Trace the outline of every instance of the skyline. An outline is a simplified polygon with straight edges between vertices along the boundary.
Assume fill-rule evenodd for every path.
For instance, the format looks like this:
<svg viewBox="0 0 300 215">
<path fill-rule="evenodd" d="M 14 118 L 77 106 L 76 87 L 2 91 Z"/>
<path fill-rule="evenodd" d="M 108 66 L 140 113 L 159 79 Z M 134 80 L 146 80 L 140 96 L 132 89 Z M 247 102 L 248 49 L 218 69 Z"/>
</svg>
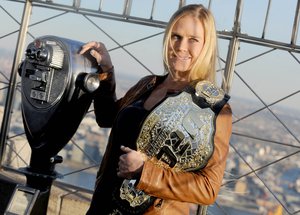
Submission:
<svg viewBox="0 0 300 215">
<path fill-rule="evenodd" d="M 286 199 L 281 203 L 291 211 L 296 211 L 300 209 L 296 202 L 293 202 L 293 196 L 300 196 L 300 190 L 295 193 L 294 189 L 296 185 L 294 179 L 300 180 L 300 171 L 294 172 L 291 170 L 298 169 L 300 157 L 296 155 L 289 157 L 297 151 L 299 147 L 296 141 L 269 119 L 270 116 L 264 114 L 258 118 L 251 118 L 236 126 L 234 133 L 238 133 L 251 136 L 254 133 L 260 136 L 267 135 L 270 139 L 293 145 L 293 147 L 282 146 L 275 143 L 261 140 L 253 140 L 242 136 L 234 135 L 231 140 L 231 144 L 234 148 L 231 147 L 225 174 L 224 183 L 217 201 L 219 206 L 223 208 L 227 206 L 232 209 L 239 206 L 232 204 L 239 198 L 242 204 L 241 210 L 246 211 L 253 206 L 261 206 L 264 202 L 268 203 L 270 211 L 270 205 L 279 205 L 272 195 L 274 192 L 276 196 Z M 64 157 L 64 162 L 56 166 L 56 170 L 65 177 L 57 180 L 67 183 L 92 190 L 97 170 L 95 163 L 100 161 L 104 152 L 109 133 L 107 129 L 99 129 L 96 124 L 93 113 L 89 113 L 85 118 L 73 138 L 59 154 Z M 25 151 L 24 144 L 26 140 L 24 135 L 18 135 L 22 130 L 22 116 L 15 116 L 14 124 L 11 131 L 11 136 L 19 137 L 10 141 L 16 143 L 17 151 L 27 158 L 20 159 L 12 153 L 11 156 L 11 163 L 15 164 L 19 168 L 24 166 L 24 159 L 29 163 L 29 153 Z M 251 107 L 243 103 L 239 105 L 233 104 L 234 108 L 237 115 L 245 109 L 251 109 Z M 279 112 L 278 114 L 283 120 L 288 121 L 293 115 L 289 112 Z M 265 190 L 260 181 L 262 178 L 265 182 L 270 190 Z M 258 180 L 252 173 L 252 167 L 260 177 Z M 297 123 L 294 119 L 291 123 L 293 129 L 297 127 Z M 242 157 L 233 151 L 238 150 Z M 251 198 L 247 197 L 249 192 L 252 193 Z M 265 127 L 271 127 L 271 130 L 265 130 Z M 286 182 L 290 182 L 290 186 L 287 187 Z M 291 175 L 284 175 L 285 172 Z M 28 145 L 26 150 L 30 150 Z M 13 148 L 9 147 L 8 151 Z M 6 161 L 10 160 L 8 157 Z"/>
<path fill-rule="evenodd" d="M 229 167 L 234 168 L 234 161 L 239 160 L 242 170 L 235 179 L 240 183 L 249 176 L 255 181 L 257 187 L 267 192 L 274 203 L 289 206 L 291 200 L 281 199 L 281 193 L 273 183 L 278 183 L 276 176 L 283 174 L 283 166 L 289 168 L 293 165 L 298 165 L 300 140 L 299 125 L 300 98 L 299 87 L 300 74 L 299 64 L 300 54 L 295 52 L 290 53 L 281 49 L 272 49 L 272 47 L 255 45 L 247 42 L 241 42 L 238 52 L 236 68 L 230 93 L 231 98 L 229 102 L 233 112 L 233 131 L 230 146 Z M 75 13 L 67 13 L 34 6 L 30 23 L 29 32 L 32 36 L 37 37 L 51 34 L 85 42 L 93 40 L 102 40 L 110 51 L 116 71 L 117 81 L 117 92 L 120 96 L 141 77 L 149 74 L 148 69 L 160 75 L 163 71 L 161 52 L 162 35 L 163 29 L 100 18 L 90 16 L 86 17 Z M 4 10 L 8 12 L 20 22 L 23 9 L 23 4 L 12 1 L 0 0 L 0 17 L 5 26 L 0 28 L 0 70 L 9 76 L 11 64 L 17 37 L 17 32 L 10 34 L 9 33 L 18 30 L 19 26 Z M 290 42 L 291 28 L 297 0 L 272 0 L 273 9 L 269 13 L 273 16 L 268 21 L 269 25 L 264 38 L 287 44 Z M 241 32 L 250 36 L 260 37 L 262 33 L 264 12 L 268 5 L 268 1 L 254 0 L 245 0 L 241 25 Z M 224 1 L 212 1 L 212 8 L 216 18 L 218 31 L 231 31 L 236 0 L 226 0 Z M 88 119 L 92 124 L 90 129 L 83 124 L 69 146 L 76 148 L 77 154 L 83 152 L 79 147 L 84 140 L 104 149 L 105 145 L 96 135 L 104 130 L 98 127 L 94 120 Z M 21 138 L 26 141 L 22 126 L 15 121 L 21 122 L 21 109 L 19 104 L 21 91 L 17 90 L 15 104 L 12 113 L 11 128 L 16 130 L 9 130 L 8 139 L 9 149 L 23 146 L 17 141 Z M 219 47 L 220 67 L 224 69 L 229 44 L 229 40 L 219 39 Z M 142 16 L 152 0 L 133 0 L 135 10 L 134 14 Z M 104 0 L 106 10 L 122 10 L 120 5 L 125 0 Z M 170 11 L 177 7 L 178 1 L 157 0 L 158 4 Z M 5 94 L 9 82 L 0 74 L 0 96 Z M 82 4 L 91 7 L 96 1 L 81 0 Z M 72 5 L 72 0 L 52 0 L 56 2 L 68 2 Z M 298 91 L 294 96 L 281 101 L 286 96 Z M 286 195 L 290 188 L 284 187 L 282 194 Z M 34 39 L 27 34 L 27 44 Z M 156 12 L 161 18 L 168 13 Z M 300 179 L 300 171 L 292 175 Z M 83 140 L 75 143 L 78 134 Z M 22 160 L 23 157 L 14 156 L 14 151 L 11 157 Z M 20 153 L 30 156 L 21 150 L 15 150 Z M 292 210 L 299 210 L 298 203 Z M 158 35 L 147 39 L 143 39 L 154 34 Z M 207 5 L 209 1 L 198 1 Z M 124 49 L 116 47 L 125 44 Z M 63 155 L 71 156 L 63 151 Z M 54 16 L 58 16 L 53 19 L 47 19 Z M 298 37 L 296 45 L 300 44 Z M 288 107 L 281 110 L 281 106 Z M 126 80 L 124 76 L 131 77 Z M 1 100 L 5 102 L 5 96 Z M 114 3 L 109 5 L 109 1 Z M 288 108 L 293 108 L 294 112 Z M 79 158 L 78 154 L 74 158 Z"/>
</svg>

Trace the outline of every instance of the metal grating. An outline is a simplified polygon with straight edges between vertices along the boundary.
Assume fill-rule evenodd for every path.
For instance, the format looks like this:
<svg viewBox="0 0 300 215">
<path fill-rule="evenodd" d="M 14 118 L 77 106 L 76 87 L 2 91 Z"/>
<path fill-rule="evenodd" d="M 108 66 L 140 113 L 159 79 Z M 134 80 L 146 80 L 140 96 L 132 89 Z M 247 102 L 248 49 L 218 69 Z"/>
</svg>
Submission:
<svg viewBox="0 0 300 215">
<path fill-rule="evenodd" d="M 160 57 L 153 53 L 160 53 L 160 46 L 163 29 L 169 16 L 180 6 L 192 3 L 201 3 L 210 8 L 215 15 L 218 29 L 220 56 L 219 74 L 222 85 L 223 76 L 229 84 L 223 87 L 230 92 L 234 118 L 230 153 L 223 187 L 217 201 L 209 210 L 209 214 L 253 214 L 265 214 L 279 212 L 283 214 L 300 214 L 300 185 L 295 182 L 300 183 L 299 158 L 300 147 L 299 114 L 300 97 L 299 78 L 299 42 L 298 35 L 300 1 L 267 0 L 189 1 L 181 1 L 145 0 L 116 0 L 82 1 L 78 0 L 12 1 L 0 0 L 0 15 L 9 22 L 0 31 L 0 91 L 2 118 L 0 142 L 2 166 L 14 170 L 27 165 L 29 159 L 27 142 L 23 131 L 20 112 L 20 87 L 16 69 L 23 55 L 24 46 L 37 36 L 48 34 L 54 34 L 83 41 L 102 39 L 109 49 L 116 67 L 120 72 L 117 76 L 119 96 L 140 77 L 148 73 L 158 74 L 162 72 Z M 72 140 L 61 153 L 65 159 L 63 165 L 56 168 L 63 173 L 66 182 L 79 187 L 83 185 L 75 181 L 84 176 L 90 181 L 88 189 L 92 189 L 94 177 L 104 149 L 109 130 L 99 129 L 95 123 L 91 109 Z M 131 71 L 140 71 L 133 76 Z M 19 16 L 23 10 L 23 17 Z"/>
</svg>

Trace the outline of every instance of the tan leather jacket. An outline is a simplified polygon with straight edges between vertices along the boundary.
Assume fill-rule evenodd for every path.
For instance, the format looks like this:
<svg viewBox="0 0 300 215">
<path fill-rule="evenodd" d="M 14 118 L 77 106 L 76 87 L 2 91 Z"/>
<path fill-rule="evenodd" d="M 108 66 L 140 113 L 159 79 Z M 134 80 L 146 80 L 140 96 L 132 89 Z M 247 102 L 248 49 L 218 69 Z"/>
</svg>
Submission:
<svg viewBox="0 0 300 215">
<path fill-rule="evenodd" d="M 229 142 L 231 134 L 232 122 L 232 112 L 228 103 L 222 109 L 216 119 L 216 128 L 214 140 L 215 145 L 213 154 L 205 168 L 196 172 L 175 172 L 171 170 L 164 169 L 155 165 L 151 160 L 145 162 L 143 170 L 137 188 L 144 191 L 150 195 L 157 197 L 154 204 L 146 211 L 146 215 L 162 214 L 183 215 L 189 215 L 189 203 L 193 203 L 201 205 L 211 205 L 216 199 L 221 186 L 224 173 L 229 146 Z M 103 127 L 108 127 L 112 126 L 114 118 L 120 109 L 133 102 L 150 89 L 163 81 L 165 76 L 149 76 L 144 78 L 128 91 L 122 99 L 116 100 L 114 89 L 115 89 L 115 84 L 113 76 L 108 83 L 101 83 L 102 90 L 97 97 L 94 102 L 97 123 Z M 97 191 L 97 185 L 103 181 L 103 173 L 109 170 L 106 164 L 109 157 L 104 155 L 98 175 L 96 185 Z M 108 144 L 108 152 L 110 149 L 109 142 Z"/>
<path fill-rule="evenodd" d="M 160 214 L 168 214 L 177 215 L 189 214 L 189 204 L 185 202 L 195 203 L 201 205 L 208 205 L 213 204 L 217 197 L 222 181 L 226 163 L 226 159 L 229 147 L 229 141 L 231 134 L 231 129 L 232 123 L 231 119 L 232 113 L 229 105 L 225 105 L 219 114 L 216 121 L 216 131 L 214 139 L 215 149 L 214 147 L 214 152 L 206 167 L 197 172 L 176 173 L 170 170 L 159 168 L 150 161 L 146 161 L 142 173 L 139 183 L 137 188 L 143 190 L 150 195 L 165 199 L 161 202 L 158 198 L 155 203 L 145 214 L 149 215 Z"/>
</svg>

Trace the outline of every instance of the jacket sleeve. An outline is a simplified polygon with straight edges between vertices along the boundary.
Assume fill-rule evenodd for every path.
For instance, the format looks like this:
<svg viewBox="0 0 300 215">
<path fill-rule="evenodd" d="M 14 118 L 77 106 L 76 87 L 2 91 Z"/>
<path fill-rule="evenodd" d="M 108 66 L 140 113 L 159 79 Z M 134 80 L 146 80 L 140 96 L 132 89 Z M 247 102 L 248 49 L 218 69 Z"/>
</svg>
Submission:
<svg viewBox="0 0 300 215">
<path fill-rule="evenodd" d="M 216 119 L 216 130 L 214 140 L 215 148 L 212 156 L 208 162 L 206 167 L 197 172 L 176 172 L 171 169 L 165 169 L 156 165 L 151 159 L 145 162 L 142 173 L 137 188 L 151 195 L 159 198 L 187 202 L 204 205 L 209 205 L 214 203 L 216 199 L 221 186 L 226 164 L 226 160 L 228 152 L 232 126 L 232 113 L 229 104 L 226 104 L 222 109 Z"/>
<path fill-rule="evenodd" d="M 118 108 L 118 101 L 117 103 L 115 88 L 116 90 L 116 84 L 114 72 L 113 68 L 108 72 L 107 77 L 105 80 L 100 81 L 100 86 L 95 93 L 94 98 L 94 112 L 96 117 L 96 121 L 100 127 L 111 127 L 114 119 L 116 115 Z"/>
<path fill-rule="evenodd" d="M 135 85 L 130 88 L 122 98 L 117 99 L 116 94 L 116 84 L 114 70 L 113 68 L 109 71 L 106 79 L 101 81 L 99 89 L 95 92 L 94 101 L 94 111 L 96 118 L 97 124 L 101 127 L 111 127 L 117 114 L 121 109 L 135 100 L 142 92 L 147 90 L 147 85 L 155 80 L 155 75 L 150 75 L 145 77 L 139 80 Z"/>
</svg>

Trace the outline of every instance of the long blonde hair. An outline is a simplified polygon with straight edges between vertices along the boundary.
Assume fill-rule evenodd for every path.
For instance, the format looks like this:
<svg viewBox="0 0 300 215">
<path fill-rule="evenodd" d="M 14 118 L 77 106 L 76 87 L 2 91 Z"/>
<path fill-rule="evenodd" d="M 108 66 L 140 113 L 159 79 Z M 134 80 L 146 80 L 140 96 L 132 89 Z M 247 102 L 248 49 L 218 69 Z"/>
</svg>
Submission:
<svg viewBox="0 0 300 215">
<path fill-rule="evenodd" d="M 171 72 L 169 62 L 168 63 L 169 46 L 171 42 L 172 30 L 177 21 L 183 17 L 189 15 L 196 17 L 202 22 L 204 29 L 204 45 L 202 50 L 200 54 L 192 66 L 190 70 L 189 79 L 192 80 L 200 79 L 201 80 L 208 80 L 215 83 L 216 73 L 217 46 L 217 38 L 214 18 L 211 12 L 202 5 L 200 4 L 191 4 L 183 7 L 176 11 L 170 19 L 166 28 L 164 36 L 163 45 L 163 53 L 164 67 L 167 72 Z"/>
</svg>

